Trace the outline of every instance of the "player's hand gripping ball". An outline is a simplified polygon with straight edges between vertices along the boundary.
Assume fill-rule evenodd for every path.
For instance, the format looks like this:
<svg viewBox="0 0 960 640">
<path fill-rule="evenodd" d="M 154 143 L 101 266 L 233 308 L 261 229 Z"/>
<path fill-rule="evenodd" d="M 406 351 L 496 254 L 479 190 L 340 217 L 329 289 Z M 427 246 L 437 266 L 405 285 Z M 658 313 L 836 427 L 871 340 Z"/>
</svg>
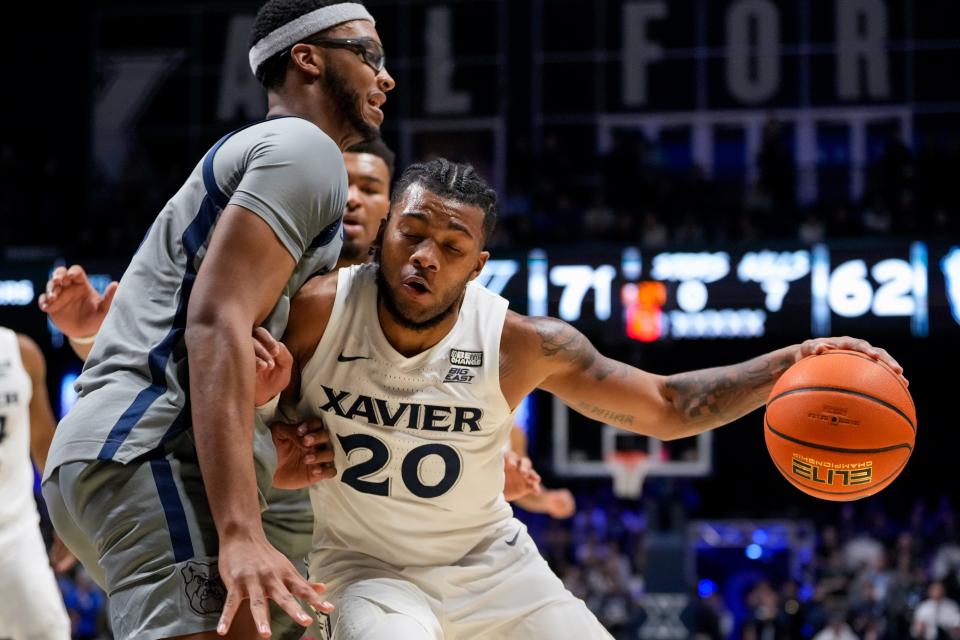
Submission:
<svg viewBox="0 0 960 640">
<path fill-rule="evenodd" d="M 790 483 L 811 496 L 834 501 L 851 501 L 876 494 L 891 483 L 903 470 L 914 448 L 917 421 L 915 407 L 903 377 L 884 361 L 855 350 L 819 349 L 814 354 L 802 359 L 785 372 L 776 383 L 767 401 L 764 423 L 766 445 L 774 464 Z"/>
</svg>

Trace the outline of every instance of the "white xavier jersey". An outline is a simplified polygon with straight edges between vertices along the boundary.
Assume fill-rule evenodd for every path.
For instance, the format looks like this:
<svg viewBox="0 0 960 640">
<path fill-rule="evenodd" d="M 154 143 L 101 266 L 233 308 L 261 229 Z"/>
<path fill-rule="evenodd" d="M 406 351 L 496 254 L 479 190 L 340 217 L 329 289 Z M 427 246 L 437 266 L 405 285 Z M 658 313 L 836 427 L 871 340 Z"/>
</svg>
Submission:
<svg viewBox="0 0 960 640">
<path fill-rule="evenodd" d="M 32 395 L 32 385 L 30 377 L 22 363 L 18 338 L 14 332 L 0 327 L 0 528 L 27 518 L 38 518 L 32 492 L 34 476 L 30 455 L 30 437 L 29 406 Z"/>
<path fill-rule="evenodd" d="M 338 476 L 310 487 L 315 516 L 314 551 L 352 550 L 401 566 L 448 565 L 460 559 L 488 534 L 513 516 L 503 496 L 503 449 L 512 424 L 511 411 L 501 391 L 499 377 L 499 347 L 508 301 L 473 282 L 469 283 L 458 319 L 450 333 L 430 350 L 408 359 L 394 350 L 384 335 L 377 316 L 376 264 L 340 269 L 332 316 L 316 351 L 302 371 L 300 414 L 322 417 L 332 437 Z"/>
</svg>

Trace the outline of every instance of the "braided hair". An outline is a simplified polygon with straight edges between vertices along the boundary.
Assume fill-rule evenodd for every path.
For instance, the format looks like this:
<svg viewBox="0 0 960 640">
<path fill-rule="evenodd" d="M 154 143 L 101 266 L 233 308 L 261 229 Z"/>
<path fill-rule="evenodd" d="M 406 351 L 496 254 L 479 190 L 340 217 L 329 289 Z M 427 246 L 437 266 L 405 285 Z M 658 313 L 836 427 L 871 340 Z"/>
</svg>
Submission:
<svg viewBox="0 0 960 640">
<path fill-rule="evenodd" d="M 498 206 L 496 193 L 476 171 L 471 164 L 455 162 L 442 158 L 414 164 L 404 170 L 394 188 L 391 200 L 391 207 L 399 203 L 411 185 L 419 184 L 435 195 L 480 208 L 483 212 L 483 231 L 484 241 L 489 238 L 495 228 Z"/>
</svg>

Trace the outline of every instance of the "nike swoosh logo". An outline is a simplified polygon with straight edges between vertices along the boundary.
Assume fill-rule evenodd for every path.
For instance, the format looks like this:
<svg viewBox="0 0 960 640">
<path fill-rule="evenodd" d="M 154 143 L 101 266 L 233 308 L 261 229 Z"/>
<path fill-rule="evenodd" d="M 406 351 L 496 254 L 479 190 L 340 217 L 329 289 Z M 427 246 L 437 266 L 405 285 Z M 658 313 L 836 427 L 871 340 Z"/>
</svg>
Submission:
<svg viewBox="0 0 960 640">
<path fill-rule="evenodd" d="M 515 546 L 517 542 L 520 533 L 519 529 L 512 539 L 506 541 L 506 544 L 510 546 Z"/>
<path fill-rule="evenodd" d="M 338 355 L 337 362 L 348 362 L 365 359 L 370 359 L 370 357 L 364 356 L 345 356 L 342 352 Z"/>
</svg>

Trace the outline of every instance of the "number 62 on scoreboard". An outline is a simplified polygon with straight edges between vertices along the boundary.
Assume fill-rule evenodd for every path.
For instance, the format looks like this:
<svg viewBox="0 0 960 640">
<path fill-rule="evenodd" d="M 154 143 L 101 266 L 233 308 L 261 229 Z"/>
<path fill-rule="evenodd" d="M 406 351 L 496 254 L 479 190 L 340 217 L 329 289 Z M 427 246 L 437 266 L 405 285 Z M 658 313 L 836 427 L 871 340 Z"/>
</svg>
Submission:
<svg viewBox="0 0 960 640">
<path fill-rule="evenodd" d="M 863 330 L 863 320 L 868 317 L 872 323 L 894 322 L 898 324 L 908 319 L 912 334 L 917 337 L 925 337 L 929 332 L 928 311 L 928 263 L 927 248 L 924 242 L 913 242 L 909 248 L 909 255 L 891 256 L 888 246 L 874 257 L 864 258 L 865 250 L 857 251 L 854 258 L 841 250 L 832 250 L 823 245 L 816 246 L 812 253 L 812 331 L 814 335 L 828 335 Z"/>
</svg>

